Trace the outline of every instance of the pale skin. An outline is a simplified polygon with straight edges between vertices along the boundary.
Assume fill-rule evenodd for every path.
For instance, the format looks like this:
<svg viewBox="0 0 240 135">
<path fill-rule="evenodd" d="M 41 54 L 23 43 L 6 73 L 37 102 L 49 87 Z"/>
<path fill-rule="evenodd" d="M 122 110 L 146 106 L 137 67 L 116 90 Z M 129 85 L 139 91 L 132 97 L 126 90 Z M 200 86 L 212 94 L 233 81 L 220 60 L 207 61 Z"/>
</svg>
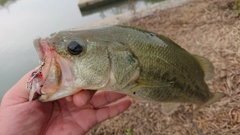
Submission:
<svg viewBox="0 0 240 135">
<path fill-rule="evenodd" d="M 28 101 L 29 91 L 25 89 L 26 82 L 30 76 L 31 72 L 29 72 L 12 87 L 4 96 L 1 103 L 0 108 L 0 134 L 7 135 L 63 135 L 84 135 L 92 128 L 97 124 L 115 116 L 123 112 L 128 109 L 131 104 L 131 100 L 122 94 L 111 92 L 105 92 L 101 91 L 99 92 L 83 90 L 74 95 L 66 98 L 51 102 L 47 102 L 45 103 L 41 102 L 36 99 L 30 102 Z"/>
</svg>

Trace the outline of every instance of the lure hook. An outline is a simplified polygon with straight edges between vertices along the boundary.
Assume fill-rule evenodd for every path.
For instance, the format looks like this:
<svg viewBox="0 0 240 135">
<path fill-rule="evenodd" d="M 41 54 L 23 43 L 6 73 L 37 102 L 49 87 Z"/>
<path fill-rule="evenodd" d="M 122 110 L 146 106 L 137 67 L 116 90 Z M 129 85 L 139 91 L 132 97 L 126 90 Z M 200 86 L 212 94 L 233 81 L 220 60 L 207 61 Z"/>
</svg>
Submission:
<svg viewBox="0 0 240 135">
<path fill-rule="evenodd" d="M 45 64 L 45 58 L 44 60 L 36 71 L 32 72 L 32 73 L 29 79 L 26 84 L 26 88 L 27 90 L 31 90 L 32 88 L 32 83 L 34 78 L 39 77 L 39 79 L 42 75 L 42 71 L 41 73 L 42 68 Z"/>
</svg>

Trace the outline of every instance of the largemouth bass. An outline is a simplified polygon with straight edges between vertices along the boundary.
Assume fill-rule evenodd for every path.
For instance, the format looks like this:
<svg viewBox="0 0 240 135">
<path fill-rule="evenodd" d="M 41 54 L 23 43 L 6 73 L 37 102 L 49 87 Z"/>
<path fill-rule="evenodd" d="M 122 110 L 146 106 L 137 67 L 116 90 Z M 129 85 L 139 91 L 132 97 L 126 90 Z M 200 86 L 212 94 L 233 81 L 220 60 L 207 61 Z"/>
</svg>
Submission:
<svg viewBox="0 0 240 135">
<path fill-rule="evenodd" d="M 215 102 L 224 96 L 224 93 L 210 92 L 205 80 L 212 79 L 214 67 L 210 61 L 200 56 L 190 54 L 174 42 L 165 36 L 131 27 L 123 26 L 105 26 L 99 27 L 80 29 L 71 29 L 51 34 L 49 38 L 38 38 L 33 42 L 41 60 L 46 63 L 42 68 L 42 78 L 37 86 L 41 86 L 41 95 L 39 100 L 43 102 L 55 100 L 74 94 L 83 89 L 90 90 L 100 90 L 113 91 L 126 94 L 132 97 L 145 101 L 149 101 L 162 103 L 162 111 L 168 115 L 181 103 L 190 103 L 196 105 L 195 110 L 207 105 Z"/>
</svg>

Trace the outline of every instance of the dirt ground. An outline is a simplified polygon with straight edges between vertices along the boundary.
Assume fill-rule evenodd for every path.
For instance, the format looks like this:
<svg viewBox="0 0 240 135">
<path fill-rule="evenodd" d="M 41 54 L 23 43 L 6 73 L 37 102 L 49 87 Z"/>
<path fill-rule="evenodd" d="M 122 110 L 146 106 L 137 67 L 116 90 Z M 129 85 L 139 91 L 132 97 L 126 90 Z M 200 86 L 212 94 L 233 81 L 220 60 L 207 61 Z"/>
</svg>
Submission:
<svg viewBox="0 0 240 135">
<path fill-rule="evenodd" d="M 212 80 L 208 82 L 211 91 L 222 92 L 226 93 L 226 97 L 222 98 L 220 101 L 201 109 L 198 114 L 193 120 L 204 135 L 240 135 L 240 64 L 239 66 L 240 58 L 240 18 L 237 18 L 234 14 L 229 3 L 235 0 L 194 0 L 182 6 L 169 9 L 162 11 L 156 11 L 151 16 L 147 16 L 143 18 L 137 18 L 137 15 L 132 21 L 125 24 L 165 35 L 169 37 L 189 52 L 203 56 L 209 59 L 215 65 L 215 76 Z M 87 134 L 90 135 L 173 135 L 196 135 L 198 133 L 195 127 L 184 112 L 180 107 L 172 114 L 167 116 L 160 112 L 161 104 L 145 103 L 134 103 L 127 111 L 120 115 L 104 122 L 98 125 Z M 183 105 L 188 112 L 191 112 L 192 105 Z"/>
</svg>

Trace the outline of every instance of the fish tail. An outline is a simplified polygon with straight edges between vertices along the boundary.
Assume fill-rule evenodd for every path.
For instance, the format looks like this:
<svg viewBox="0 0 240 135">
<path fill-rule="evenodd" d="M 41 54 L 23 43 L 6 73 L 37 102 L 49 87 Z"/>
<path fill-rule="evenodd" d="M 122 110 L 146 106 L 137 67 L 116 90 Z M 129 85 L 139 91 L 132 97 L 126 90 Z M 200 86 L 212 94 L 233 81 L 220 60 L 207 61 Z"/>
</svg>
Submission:
<svg viewBox="0 0 240 135">
<path fill-rule="evenodd" d="M 205 102 L 202 104 L 196 106 L 193 113 L 195 115 L 198 111 L 199 109 L 203 107 L 211 104 L 218 101 L 219 100 L 223 97 L 225 96 L 225 94 L 220 92 L 214 92 L 216 93 L 212 93 L 212 97 L 206 102 Z"/>
</svg>

